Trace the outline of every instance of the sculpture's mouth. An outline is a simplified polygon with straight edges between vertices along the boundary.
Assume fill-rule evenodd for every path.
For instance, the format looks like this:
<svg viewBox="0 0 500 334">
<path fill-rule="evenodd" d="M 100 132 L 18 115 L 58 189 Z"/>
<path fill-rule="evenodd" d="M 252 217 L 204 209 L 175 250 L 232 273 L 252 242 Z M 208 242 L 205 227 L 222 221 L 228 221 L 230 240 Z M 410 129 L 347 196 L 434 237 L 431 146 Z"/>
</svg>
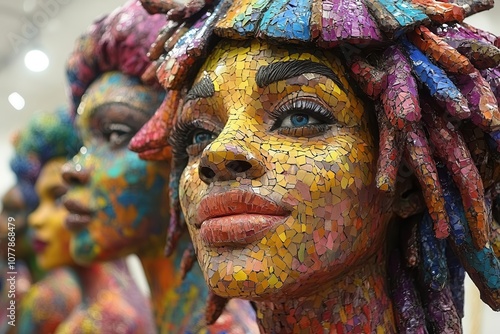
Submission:
<svg viewBox="0 0 500 334">
<path fill-rule="evenodd" d="M 43 253 L 46 248 L 48 244 L 48 242 L 44 241 L 41 239 L 35 236 L 33 239 L 32 243 L 33 249 L 37 254 Z"/>
<path fill-rule="evenodd" d="M 246 245 L 262 238 L 266 233 L 277 225 L 283 222 L 288 216 L 290 212 L 277 204 L 259 195 L 250 192 L 238 190 L 229 191 L 205 196 L 200 203 L 198 214 L 196 227 L 200 229 L 200 235 L 202 240 L 207 244 L 213 246 L 231 246 Z"/>
<path fill-rule="evenodd" d="M 65 200 L 64 205 L 69 212 L 65 219 L 65 224 L 68 229 L 72 231 L 81 229 L 87 226 L 91 222 L 93 213 L 91 209 L 84 206 L 77 201 L 73 200 Z"/>
</svg>

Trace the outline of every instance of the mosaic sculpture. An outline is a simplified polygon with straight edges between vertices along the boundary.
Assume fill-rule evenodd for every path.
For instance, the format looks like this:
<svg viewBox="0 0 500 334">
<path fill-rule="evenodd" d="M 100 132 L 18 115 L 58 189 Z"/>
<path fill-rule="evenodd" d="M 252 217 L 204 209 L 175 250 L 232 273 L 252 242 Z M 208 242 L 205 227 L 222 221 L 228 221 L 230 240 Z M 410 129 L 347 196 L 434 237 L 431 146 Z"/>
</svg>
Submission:
<svg viewBox="0 0 500 334">
<path fill-rule="evenodd" d="M 13 255 L 15 255 L 16 274 L 16 305 L 20 305 L 24 296 L 29 289 L 32 283 L 36 282 L 43 277 L 44 273 L 36 263 L 35 254 L 32 246 L 31 235 L 27 222 L 27 216 L 38 205 L 38 199 L 33 187 L 39 170 L 33 166 L 29 159 L 18 156 L 12 161 L 12 170 L 16 177 L 16 183 L 2 196 L 2 211 L 0 215 L 0 248 L 1 277 L 0 292 L 0 333 L 8 333 L 13 328 L 8 323 L 14 319 L 14 315 L 10 315 L 10 298 L 8 297 L 10 289 L 8 278 L 8 266 L 13 263 Z M 29 144 L 19 138 L 19 134 L 15 134 L 11 143 L 19 153 Z M 15 247 L 9 247 L 14 239 Z M 43 131 L 41 127 L 38 129 Z"/>
<path fill-rule="evenodd" d="M 494 1 L 251 1 L 191 1 L 184 5 L 171 1 L 143 0 L 143 5 L 151 12 L 166 13 L 167 22 L 149 53 L 155 62 L 147 73 L 155 72 L 170 99 L 132 140 L 130 147 L 146 159 L 164 160 L 167 142 L 172 142 L 171 202 L 172 218 L 168 244 L 171 249 L 187 224 L 204 276 L 213 293 L 209 317 L 214 320 L 229 298 L 242 297 L 255 302 L 260 330 L 265 333 L 355 333 L 378 332 L 422 333 L 460 333 L 465 269 L 481 292 L 482 300 L 495 310 L 500 310 L 500 269 L 497 234 L 490 233 L 498 179 L 500 62 L 499 38 L 463 23 L 463 18 L 492 6 Z"/>
<path fill-rule="evenodd" d="M 81 145 L 72 124 L 72 117 L 66 109 L 53 112 L 37 113 L 24 131 L 20 133 L 16 146 L 16 154 L 12 166 L 21 166 L 33 176 L 29 184 L 35 187 L 37 197 L 39 201 L 38 206 L 27 218 L 33 231 L 32 240 L 38 265 L 48 272 L 44 278 L 32 286 L 18 309 L 19 313 L 19 321 L 15 327 L 18 333 L 55 333 L 109 332 L 121 328 L 137 334 L 152 330 L 152 319 L 147 300 L 140 293 L 123 262 L 96 265 L 83 268 L 76 265 L 69 253 L 69 233 L 65 228 L 65 219 L 68 214 L 62 203 L 61 197 L 65 194 L 67 187 L 62 179 L 60 171 L 63 164 L 78 151 Z"/>
<path fill-rule="evenodd" d="M 179 265 L 190 242 L 187 234 L 179 243 L 179 247 L 166 259 L 163 250 L 169 211 L 167 207 L 169 164 L 165 162 L 144 162 L 126 148 L 130 139 L 152 115 L 164 100 L 164 93 L 156 80 L 141 81 L 140 77 L 150 64 L 146 52 L 164 22 L 163 15 L 150 16 L 137 1 L 130 1 L 105 18 L 97 22 L 77 41 L 75 49 L 68 62 L 68 74 L 76 119 L 76 125 L 83 141 L 83 147 L 70 163 L 65 166 L 63 176 L 71 185 L 64 204 L 71 213 L 66 222 L 72 231 L 71 252 L 78 263 L 86 264 L 113 259 L 131 254 L 137 254 L 142 264 L 149 284 L 158 333 L 249 333 L 256 327 L 253 310 L 247 302 L 239 301 L 212 326 L 208 329 L 204 317 L 208 289 L 198 266 L 186 276 Z"/>
<path fill-rule="evenodd" d="M 7 204 L 3 208 L 5 216 L 4 222 L 7 222 L 7 216 L 15 219 L 16 226 L 15 230 L 16 256 L 26 261 L 30 270 L 27 275 L 34 278 L 33 284 L 21 283 L 27 279 L 21 276 L 22 266 L 16 261 L 15 265 L 16 279 L 18 287 L 25 286 L 26 294 L 16 302 L 16 308 L 19 312 L 14 323 L 6 332 L 27 333 L 52 333 L 80 301 L 80 290 L 77 285 L 75 275 L 67 268 L 59 268 L 44 274 L 48 270 L 60 266 L 57 262 L 60 255 L 58 246 L 62 244 L 61 239 L 53 238 L 51 243 L 45 245 L 49 252 L 45 256 L 40 254 L 41 249 L 33 241 L 34 230 L 28 226 L 28 215 L 34 211 L 39 204 L 39 198 L 34 188 L 36 182 L 42 170 L 42 166 L 52 160 L 65 157 L 75 153 L 78 149 L 79 141 L 71 130 L 71 119 L 66 110 L 61 109 L 53 112 L 40 112 L 35 114 L 26 127 L 16 134 L 13 143 L 15 155 L 11 162 L 11 167 L 17 178 L 17 182 L 5 196 L 3 200 Z M 40 255 L 45 259 L 40 262 Z M 7 252 L 7 244 L 2 243 L 5 247 Z M 7 316 L 3 319 L 11 320 Z M 6 273 L 14 270 L 5 270 Z"/>
</svg>

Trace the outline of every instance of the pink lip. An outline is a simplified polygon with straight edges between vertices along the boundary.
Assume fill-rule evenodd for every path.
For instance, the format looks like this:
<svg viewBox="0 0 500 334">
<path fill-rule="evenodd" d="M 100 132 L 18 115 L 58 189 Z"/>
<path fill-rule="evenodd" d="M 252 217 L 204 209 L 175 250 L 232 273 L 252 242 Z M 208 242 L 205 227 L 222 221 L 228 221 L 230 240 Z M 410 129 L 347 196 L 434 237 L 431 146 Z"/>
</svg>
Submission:
<svg viewBox="0 0 500 334">
<path fill-rule="evenodd" d="M 65 200 L 64 205 L 69 212 L 65 219 L 65 224 L 68 229 L 73 231 L 81 229 L 85 227 L 90 223 L 92 219 L 93 211 L 90 209 L 84 206 L 79 202 L 74 200 Z"/>
<path fill-rule="evenodd" d="M 200 230 L 200 237 L 206 243 L 214 246 L 245 245 L 260 239 L 271 229 L 285 220 L 289 214 L 289 211 L 257 194 L 239 190 L 230 191 L 206 196 L 201 202 L 198 211 L 198 224 L 196 225 Z"/>
<path fill-rule="evenodd" d="M 48 243 L 39 239 L 35 237 L 33 240 L 32 245 L 33 245 L 33 249 L 35 252 L 36 253 L 43 253 L 48 244 Z"/>
</svg>

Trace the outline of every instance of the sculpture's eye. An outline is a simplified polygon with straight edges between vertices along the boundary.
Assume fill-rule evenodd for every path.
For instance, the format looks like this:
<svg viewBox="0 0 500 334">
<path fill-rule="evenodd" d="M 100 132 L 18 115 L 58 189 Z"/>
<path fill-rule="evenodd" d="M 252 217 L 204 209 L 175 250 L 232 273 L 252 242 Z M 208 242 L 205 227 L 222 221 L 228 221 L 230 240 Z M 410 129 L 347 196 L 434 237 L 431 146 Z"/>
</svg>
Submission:
<svg viewBox="0 0 500 334">
<path fill-rule="evenodd" d="M 207 144 L 216 138 L 216 135 L 212 132 L 206 130 L 200 129 L 193 132 L 191 144 L 198 144 L 206 142 Z"/>
<path fill-rule="evenodd" d="M 103 134 L 105 139 L 109 143 L 112 148 L 118 148 L 128 143 L 133 135 L 133 131 L 128 125 L 116 123 L 112 123 L 105 126 L 103 130 Z"/>
<path fill-rule="evenodd" d="M 317 98 L 307 97 L 301 97 L 290 100 L 274 110 L 269 113 L 275 120 L 271 128 L 271 132 L 275 130 L 280 134 L 297 137 L 304 136 L 313 136 L 318 135 L 326 131 L 332 124 L 336 122 L 332 112 L 321 102 Z"/>
<path fill-rule="evenodd" d="M 175 153 L 179 158 L 189 156 L 193 157 L 199 155 L 207 145 L 217 138 L 218 134 L 217 126 L 215 126 L 210 122 L 198 119 L 197 120 L 187 121 L 179 121 L 176 125 L 174 129 L 170 140 Z"/>
<path fill-rule="evenodd" d="M 318 124 L 319 122 L 318 120 L 311 116 L 305 113 L 299 111 L 297 113 L 290 115 L 286 117 L 282 120 L 281 127 L 301 127 L 313 124 Z"/>
</svg>

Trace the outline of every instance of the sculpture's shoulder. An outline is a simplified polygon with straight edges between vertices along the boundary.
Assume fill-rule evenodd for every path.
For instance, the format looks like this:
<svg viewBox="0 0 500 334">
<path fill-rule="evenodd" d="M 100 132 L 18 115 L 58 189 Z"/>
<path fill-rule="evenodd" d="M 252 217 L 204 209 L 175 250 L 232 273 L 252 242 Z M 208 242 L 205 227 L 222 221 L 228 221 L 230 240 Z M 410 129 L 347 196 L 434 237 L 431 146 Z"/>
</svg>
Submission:
<svg viewBox="0 0 500 334">
<path fill-rule="evenodd" d="M 141 334 L 156 333 L 149 314 L 138 308 L 130 302 L 123 298 L 122 294 L 117 291 L 109 290 L 107 291 L 101 291 L 95 299 L 91 303 L 85 304 L 81 304 L 78 308 L 57 330 L 57 334 L 102 333 L 116 333 L 118 328 L 120 333 L 135 334 Z"/>
<path fill-rule="evenodd" d="M 57 327 L 67 318 L 72 311 L 81 302 L 81 293 L 78 284 L 73 274 L 64 268 L 47 274 L 45 278 L 33 285 L 31 287 L 22 301 L 20 309 L 19 333 L 43 333 L 54 332 Z"/>
</svg>

